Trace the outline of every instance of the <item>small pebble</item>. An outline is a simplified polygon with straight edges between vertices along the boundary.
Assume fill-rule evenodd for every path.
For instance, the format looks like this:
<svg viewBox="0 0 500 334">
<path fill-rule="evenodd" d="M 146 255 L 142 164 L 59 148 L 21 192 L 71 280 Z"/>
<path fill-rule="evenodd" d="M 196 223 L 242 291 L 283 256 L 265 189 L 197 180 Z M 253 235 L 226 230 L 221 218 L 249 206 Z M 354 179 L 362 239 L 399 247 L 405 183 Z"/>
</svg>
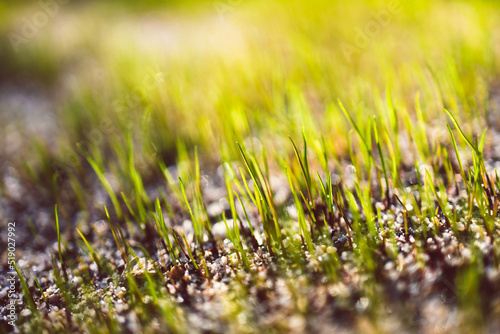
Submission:
<svg viewBox="0 0 500 334">
<path fill-rule="evenodd" d="M 337 249 L 335 247 L 329 246 L 326 248 L 326 252 L 329 254 L 331 254 L 336 253 Z"/>
<path fill-rule="evenodd" d="M 25 317 L 29 317 L 32 313 L 30 309 L 24 308 L 26 309 L 24 309 L 20 312 L 20 316 Z"/>
<path fill-rule="evenodd" d="M 61 302 L 62 300 L 61 296 L 58 294 L 53 294 L 51 295 L 47 298 L 47 299 L 50 304 L 57 304 Z"/>
<path fill-rule="evenodd" d="M 167 274 L 167 276 L 170 278 L 177 280 L 183 277 L 184 271 L 185 270 L 181 267 L 177 265 L 176 264 Z"/>
<path fill-rule="evenodd" d="M 0 291 L 0 300 L 3 299 L 7 296 L 8 292 L 8 288 L 7 287 L 5 288 Z"/>
</svg>

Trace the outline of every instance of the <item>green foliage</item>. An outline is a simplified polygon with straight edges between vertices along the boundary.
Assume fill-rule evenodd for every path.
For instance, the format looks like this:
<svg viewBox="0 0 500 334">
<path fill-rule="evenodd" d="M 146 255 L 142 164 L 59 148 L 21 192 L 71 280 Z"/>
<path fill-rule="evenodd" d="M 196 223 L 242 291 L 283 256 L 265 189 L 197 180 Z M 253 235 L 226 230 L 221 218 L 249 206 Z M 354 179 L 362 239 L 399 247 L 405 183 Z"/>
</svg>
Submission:
<svg viewBox="0 0 500 334">
<path fill-rule="evenodd" d="M 81 212 L 87 220 L 108 219 L 110 244 L 77 226 L 85 251 L 98 266 L 98 274 L 128 287 L 124 299 L 134 313 L 144 317 L 144 324 L 158 323 L 171 332 L 189 332 L 188 306 L 186 282 L 191 274 L 204 278 L 197 287 L 209 288 L 215 279 L 213 263 L 225 261 L 233 270 L 227 293 L 219 297 L 227 307 L 226 331 L 248 330 L 259 317 L 247 311 L 246 301 L 232 294 L 251 295 L 248 281 L 265 297 L 266 277 L 259 273 L 258 263 L 265 263 L 293 294 L 296 312 L 306 317 L 313 313 L 301 293 L 319 282 L 332 290 L 331 297 L 338 302 L 337 289 L 349 274 L 360 276 L 357 292 L 371 301 L 363 317 L 376 320 L 375 311 L 386 307 L 381 285 L 385 263 L 394 262 L 398 273 L 405 271 L 398 259 L 408 255 L 403 247 L 410 244 L 422 270 L 428 240 L 443 238 L 443 230 L 456 236 L 458 248 L 489 238 L 493 254 L 498 254 L 500 179 L 489 160 L 494 137 L 482 129 L 492 118 L 490 80 L 499 76 L 498 49 L 491 47 L 493 32 L 498 31 L 498 4 L 482 1 L 459 3 L 446 1 L 402 2 L 379 32 L 359 45 L 360 36 L 373 16 L 388 8 L 380 1 L 357 0 L 345 5 L 337 1 L 316 0 L 309 2 L 264 1 L 219 3 L 211 12 L 196 2 L 140 5 L 141 13 L 156 10 L 151 17 L 126 9 L 118 16 L 114 6 L 91 2 L 75 16 L 72 5 L 60 9 L 58 20 L 67 28 L 68 47 L 60 47 L 60 35 L 49 28 L 24 46 L 15 58 L 10 50 L 0 56 L 6 69 L 0 75 L 10 78 L 12 69 L 47 84 L 46 91 L 59 91 L 52 140 L 26 132 L 19 120 L 3 128 L 8 138 L 19 137 L 20 156 L 11 158 L 20 184 L 51 203 L 57 202 L 71 233 L 81 221 L 76 216 Z M 78 269 L 85 259 L 68 246 L 76 241 L 62 239 L 57 204 L 55 210 L 58 262 L 52 270 L 69 312 L 78 312 L 69 277 L 82 276 L 89 296 L 96 291 L 90 270 Z M 480 308 L 481 253 L 475 247 L 471 259 L 458 272 L 457 280 L 468 286 L 459 299 L 462 308 L 469 302 Z M 119 314 L 108 312 L 99 304 L 94 331 L 120 332 Z M 116 264 L 101 253 L 113 246 L 125 264 L 118 274 Z M 37 309 L 26 282 L 17 269 L 30 309 Z M 14 5 L 7 9 L 0 5 L 0 18 L 23 12 Z M 9 177 L 1 177 L 2 196 L 10 199 Z M 214 237 L 213 224 L 224 223 L 226 231 L 223 237 Z M 213 215 L 208 208 L 219 200 L 223 211 Z M 16 27 L 7 21 L 0 24 L 2 33 Z M 173 270 L 183 270 L 182 278 L 171 278 Z M 79 30 L 90 21 L 95 22 L 85 33 Z M 100 301 L 112 308 L 112 296 Z M 46 301 L 38 279 L 33 276 L 36 286 Z M 72 82 L 63 91 L 57 82 Z M 182 225 L 189 218 L 193 233 Z M 160 36 L 173 36 L 171 40 L 155 40 Z M 152 262 L 155 273 L 147 269 Z"/>
</svg>

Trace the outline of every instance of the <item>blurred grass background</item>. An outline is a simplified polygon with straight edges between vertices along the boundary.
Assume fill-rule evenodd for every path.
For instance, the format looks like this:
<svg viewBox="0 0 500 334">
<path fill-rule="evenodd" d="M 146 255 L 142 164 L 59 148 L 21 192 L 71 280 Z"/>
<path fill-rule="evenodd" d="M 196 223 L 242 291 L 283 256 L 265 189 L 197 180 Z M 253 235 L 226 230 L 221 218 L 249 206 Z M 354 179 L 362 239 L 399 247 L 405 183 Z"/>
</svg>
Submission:
<svg viewBox="0 0 500 334">
<path fill-rule="evenodd" d="M 160 158 L 170 166 L 197 147 L 206 170 L 219 163 L 223 154 L 232 159 L 240 159 L 235 142 L 260 142 L 271 156 L 293 154 L 287 136 L 299 138 L 303 124 L 316 146 L 322 134 L 325 138 L 327 151 L 340 160 L 347 158 L 349 124 L 336 105 L 338 97 L 359 120 L 377 114 L 389 123 L 392 114 L 384 102 L 390 90 L 404 130 L 400 135 L 410 140 L 411 126 L 424 122 L 433 131 L 426 131 L 431 149 L 404 149 L 423 162 L 433 157 L 433 144 L 446 136 L 444 106 L 452 110 L 469 133 L 494 125 L 490 116 L 497 108 L 490 103 L 498 79 L 500 43 L 500 4 L 495 1 L 349 1 L 231 1 L 105 2 L 73 0 L 59 5 L 56 13 L 16 50 L 12 42 L 13 34 L 23 37 L 23 29 L 44 7 L 37 1 L 0 4 L 0 112 L 2 139 L 1 153 L 4 197 L 23 203 L 5 184 L 5 175 L 13 174 L 38 203 L 49 206 L 63 198 L 73 198 L 84 207 L 92 173 L 77 147 L 79 142 L 101 167 L 113 175 L 115 191 L 130 191 L 133 182 L 127 171 L 126 137 L 129 133 L 134 142 L 134 158 L 145 183 L 156 184 L 159 172 L 155 159 Z M 424 119 L 416 119 L 415 102 L 418 91 Z"/>
<path fill-rule="evenodd" d="M 250 223 L 266 232 L 271 223 L 286 231 L 270 229 L 278 243 L 308 234 L 300 199 L 291 197 L 285 174 L 293 191 L 308 188 L 308 205 L 329 202 L 321 177 L 337 187 L 339 178 L 346 186 L 349 210 L 362 222 L 356 194 L 372 230 L 381 215 L 395 226 L 396 208 L 389 203 L 389 190 L 413 198 L 411 213 L 424 230 L 419 248 L 428 241 L 426 232 L 431 217 L 438 233 L 437 190 L 447 203 L 465 199 L 447 192 L 457 173 L 450 136 L 445 125 L 451 123 L 443 108 L 451 111 L 469 139 L 488 129 L 484 155 L 489 173 L 498 166 L 500 82 L 500 2 L 483 0 L 463 1 L 440 0 L 404 1 L 286 1 L 242 0 L 200 1 L 66 1 L 0 2 L 0 221 L 18 221 L 17 247 L 45 252 L 56 238 L 53 204 L 57 203 L 67 260 L 76 249 L 75 226 L 86 234 L 99 218 L 127 228 L 127 239 L 145 241 L 155 251 L 155 222 L 164 205 L 171 226 L 191 221 L 203 257 L 203 234 L 224 212 L 209 217 L 205 204 L 223 204 L 226 189 L 231 203 L 237 183 L 231 168 L 244 167 L 242 153 L 252 154 L 252 165 L 265 170 L 267 192 L 285 189 L 275 213 L 272 193 L 265 196 L 269 207 L 273 207 L 272 220 L 262 214 Z M 483 261 L 478 247 L 464 278 L 471 286 L 460 302 L 480 319 L 493 297 L 479 287 Z M 371 273 L 379 264 L 379 235 L 367 233 L 353 230 L 358 247 L 352 254 L 356 271 Z M 233 280 L 230 291 L 219 296 L 228 300 L 227 322 L 236 324 L 250 304 L 240 296 L 249 293 L 239 279 Z M 388 312 L 377 283 L 356 282 L 369 299 L 375 314 Z M 169 298 L 163 298 L 166 325 L 183 327 L 182 316 Z M 470 162 L 471 152 L 453 126 L 464 165 Z M 305 153 L 315 181 L 310 192 L 310 172 L 301 172 L 300 151 Z M 290 276 L 284 256 L 287 281 L 297 285 L 298 297 L 309 283 Z M 299 223 L 286 211 L 294 199 Z M 410 185 L 417 189 L 424 208 L 419 210 Z M 465 238 L 471 245 L 487 235 L 474 234 Z M 149 314 L 149 306 L 141 301 L 138 314 Z M 92 315 L 82 321 L 102 329 Z M 199 154 L 202 177 L 197 173 L 195 151 Z M 296 158 L 288 135 L 299 145 Z M 479 207 L 486 208 L 486 198 L 476 197 Z M 349 259 L 338 271 L 349 271 Z M 309 288 L 326 296 L 317 284 Z M 339 98 L 349 112 L 343 113 L 338 102 Z M 387 239 L 397 245 L 396 232 Z M 360 139 L 364 136 L 371 142 L 364 147 Z M 297 241 L 297 256 L 305 253 Z M 110 210 L 111 218 L 104 215 L 104 204 Z M 336 268 L 321 274 L 334 276 Z M 414 314 L 402 307 L 397 313 Z M 230 217 L 237 217 L 233 203 Z M 236 141 L 244 145 L 240 154 Z M 385 250 L 386 232 L 381 238 Z M 306 305 L 306 298 L 294 302 Z M 242 242 L 238 253 L 245 254 Z M 405 297 L 411 305 L 419 303 Z"/>
</svg>

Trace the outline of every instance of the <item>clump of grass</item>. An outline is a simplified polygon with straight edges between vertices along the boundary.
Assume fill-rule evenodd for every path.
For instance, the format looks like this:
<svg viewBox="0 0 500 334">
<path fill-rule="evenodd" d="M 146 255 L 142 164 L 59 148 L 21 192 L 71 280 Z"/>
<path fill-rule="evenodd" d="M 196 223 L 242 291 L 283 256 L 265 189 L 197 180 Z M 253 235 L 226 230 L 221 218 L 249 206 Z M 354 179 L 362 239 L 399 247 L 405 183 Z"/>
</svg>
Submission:
<svg viewBox="0 0 500 334">
<path fill-rule="evenodd" d="M 113 206 L 118 217 L 121 217 L 122 213 L 120 205 L 117 197 L 111 185 L 104 175 L 103 171 L 98 165 L 89 155 L 84 149 L 84 148 L 80 146 L 81 151 L 83 152 L 88 162 L 91 166 L 95 172 L 99 179 L 109 196 L 113 204 Z"/>
<path fill-rule="evenodd" d="M 494 287 L 500 247 L 498 242 L 500 183 L 493 160 L 497 159 L 489 133 L 477 131 L 494 116 L 489 80 L 500 74 L 490 32 L 498 30 L 494 14 L 499 5 L 477 1 L 461 5 L 446 2 L 401 3 L 388 24 L 362 48 L 354 44 L 368 17 L 385 10 L 380 3 L 358 0 L 344 6 L 320 0 L 307 4 L 262 3 L 234 4 L 217 25 L 212 22 L 213 13 L 181 19 L 195 4 L 176 4 L 168 19 L 179 17 L 170 27 L 177 47 L 136 41 L 137 25 L 149 29 L 149 18 L 125 12 L 122 19 L 93 3 L 75 17 L 76 23 L 95 22 L 111 29 L 105 40 L 91 27 L 87 36 L 69 36 L 68 48 L 58 48 L 58 35 L 48 28 L 42 40 L 28 44 L 15 65 L 40 57 L 50 64 L 71 64 L 82 57 L 80 47 L 92 39 L 92 58 L 103 73 L 94 76 L 86 66 L 60 70 L 62 83 L 71 71 L 72 86 L 53 101 L 59 104 L 57 130 L 50 144 L 15 122 L 4 129 L 9 139 L 19 137 L 20 156 L 12 160 L 13 168 L 1 168 L 0 188 L 7 205 L 34 218 L 30 229 L 35 232 L 46 203 L 52 201 L 64 208 L 65 227 L 78 230 L 86 256 L 76 256 L 74 239 L 62 240 L 57 204 L 55 210 L 58 255 L 53 254 L 53 274 L 39 273 L 33 277 L 36 287 L 29 287 L 16 267 L 29 309 L 57 298 L 46 298 L 37 276 L 47 291 L 61 290 L 68 328 L 76 318 L 91 332 L 149 331 L 230 331 L 313 332 L 322 330 L 316 319 L 330 319 L 338 329 L 359 327 L 374 332 L 387 332 L 381 322 L 402 316 L 408 304 L 417 317 L 425 317 L 423 301 L 440 295 L 439 275 L 448 280 L 454 291 L 459 283 L 467 286 L 450 305 L 456 305 L 459 313 L 479 307 L 495 315 L 488 292 Z M 80 226 L 102 219 L 108 223 L 100 232 L 94 224 L 88 233 Z M 19 199 L 33 191 L 35 212 Z M 215 224 L 225 225 L 225 231 L 214 237 Z M 58 19 L 66 23 L 69 15 L 62 7 Z M 155 34 L 163 35 L 163 25 L 154 23 Z M 28 288 L 38 289 L 43 297 L 31 296 Z M 95 262 L 98 269 L 94 274 L 86 262 Z M 487 319 L 476 315 L 478 327 Z M 40 330 L 56 331 L 50 323 Z M 455 14 L 458 20 L 440 20 Z M 422 293 L 422 299 L 406 298 Z M 10 162 L 9 152 L 0 152 Z M 90 316 L 85 307 L 96 309 Z M 451 124 L 443 126 L 447 114 Z M 292 299 L 292 306 L 281 303 Z M 131 44 L 123 48 L 124 38 Z"/>
<path fill-rule="evenodd" d="M 97 265 L 100 271 L 103 271 L 104 268 L 99 256 L 98 256 L 96 252 L 79 229 L 76 230 L 84 242 L 87 249 L 92 258 L 92 259 Z"/>
<path fill-rule="evenodd" d="M 264 176 L 260 167 L 255 157 L 248 152 L 245 153 L 244 149 L 238 142 L 238 146 L 248 172 L 253 182 L 253 193 L 248 185 L 243 174 L 242 175 L 247 193 L 258 210 L 263 223 L 264 230 L 266 237 L 267 246 L 270 253 L 274 253 L 274 249 L 275 245 L 280 245 L 282 251 L 284 252 L 284 246 L 282 242 L 281 231 L 278 221 L 276 209 L 274 204 L 272 192 L 270 188 L 268 180 Z"/>
<path fill-rule="evenodd" d="M 11 261 L 10 263 L 12 264 L 18 276 L 21 286 L 22 291 L 25 299 L 26 299 L 28 306 L 32 313 L 36 316 L 40 315 L 39 314 L 36 304 L 31 294 L 30 290 L 26 281 L 24 277 L 18 267 L 15 261 Z"/>
<path fill-rule="evenodd" d="M 36 276 L 34 275 L 33 274 L 33 278 L 40 293 L 43 299 L 46 303 L 48 302 L 47 298 L 46 298 L 42 288 Z"/>
</svg>

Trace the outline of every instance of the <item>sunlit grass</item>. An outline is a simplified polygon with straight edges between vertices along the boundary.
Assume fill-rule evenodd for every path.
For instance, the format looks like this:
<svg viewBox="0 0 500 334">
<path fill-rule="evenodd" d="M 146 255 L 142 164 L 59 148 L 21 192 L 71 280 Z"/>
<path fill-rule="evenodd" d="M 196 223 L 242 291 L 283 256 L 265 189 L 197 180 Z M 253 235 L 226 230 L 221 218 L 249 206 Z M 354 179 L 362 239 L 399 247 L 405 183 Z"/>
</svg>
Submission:
<svg viewBox="0 0 500 334">
<path fill-rule="evenodd" d="M 114 14 L 114 6 L 92 4 L 66 7 L 16 54 L 6 45 L 0 58 L 8 70 L 0 74 L 23 73 L 19 80 L 37 80 L 54 104 L 55 132 L 49 140 L 28 131 L 17 121 L 1 131 L 23 131 L 19 153 L 12 161 L 24 185 L 44 191 L 46 203 L 58 203 L 68 222 L 79 212 L 88 212 L 93 219 L 106 219 L 122 263 L 121 267 L 101 254 L 111 246 L 105 242 L 93 244 L 82 228 L 77 229 L 84 255 L 71 260 L 63 250 L 57 205 L 55 213 L 59 267 L 53 259 L 55 280 L 71 312 L 84 312 L 71 297 L 69 277 L 83 276 L 85 289 L 92 291 L 96 278 L 80 267 L 85 261 L 97 263 L 99 275 L 127 288 L 126 301 L 137 315 L 146 316 L 143 326 L 154 329 L 153 318 L 176 333 L 190 328 L 181 303 L 189 304 L 187 289 L 190 275 L 203 277 L 204 287 L 217 280 L 210 270 L 215 261 L 224 262 L 236 271 L 223 297 L 228 328 L 253 327 L 250 320 L 243 327 L 234 317 L 252 317 L 235 293 L 250 294 L 246 279 L 265 287 L 256 265 L 265 250 L 296 300 L 298 313 L 308 315 L 300 287 L 314 286 L 316 273 L 335 289 L 352 266 L 364 281 L 359 284 L 360 304 L 373 319 L 384 298 L 378 283 L 386 260 L 396 263 L 404 253 L 401 242 L 414 245 L 415 258 L 423 257 L 426 241 L 450 229 L 462 246 L 470 244 L 473 255 L 457 276 L 457 281 L 467 281 L 468 289 L 457 298 L 464 307 L 470 301 L 479 308 L 478 285 L 483 274 L 481 252 L 470 239 L 488 237 L 494 245 L 494 265 L 498 265 L 498 214 L 500 182 L 486 149 L 496 144 L 487 126 L 495 107 L 491 105 L 489 87 L 498 77 L 498 4 L 485 1 L 460 2 L 426 1 L 397 3 L 396 10 L 383 1 L 319 2 L 237 2 L 222 14 L 214 7 L 194 3 L 154 7 L 148 15 L 134 14 L 124 9 Z M 226 207 L 216 218 L 209 216 L 204 178 L 219 166 Z M 111 307 L 96 318 L 110 333 L 122 330 Z M 279 202 L 274 181 L 281 176 L 289 195 Z M 212 232 L 214 224 L 223 222 L 227 239 L 223 241 Z M 35 306 L 24 279 L 21 284 L 32 311 Z M 20 29 L 14 24 L 0 27 L 2 32 Z M 42 286 L 34 275 L 34 283 L 46 302 Z M 376 21 L 382 11 L 387 14 L 387 22 Z M 369 23 L 377 27 L 377 33 L 367 33 Z M 89 323 L 85 324 L 90 332 L 100 331 Z M 147 246 L 162 255 L 148 254 Z M 82 32 L 84 22 L 94 23 Z M 114 304 L 113 298 L 108 296 L 104 303 Z M 193 232 L 183 228 L 186 220 Z M 22 16 L 30 11 L 17 9 Z"/>
</svg>

